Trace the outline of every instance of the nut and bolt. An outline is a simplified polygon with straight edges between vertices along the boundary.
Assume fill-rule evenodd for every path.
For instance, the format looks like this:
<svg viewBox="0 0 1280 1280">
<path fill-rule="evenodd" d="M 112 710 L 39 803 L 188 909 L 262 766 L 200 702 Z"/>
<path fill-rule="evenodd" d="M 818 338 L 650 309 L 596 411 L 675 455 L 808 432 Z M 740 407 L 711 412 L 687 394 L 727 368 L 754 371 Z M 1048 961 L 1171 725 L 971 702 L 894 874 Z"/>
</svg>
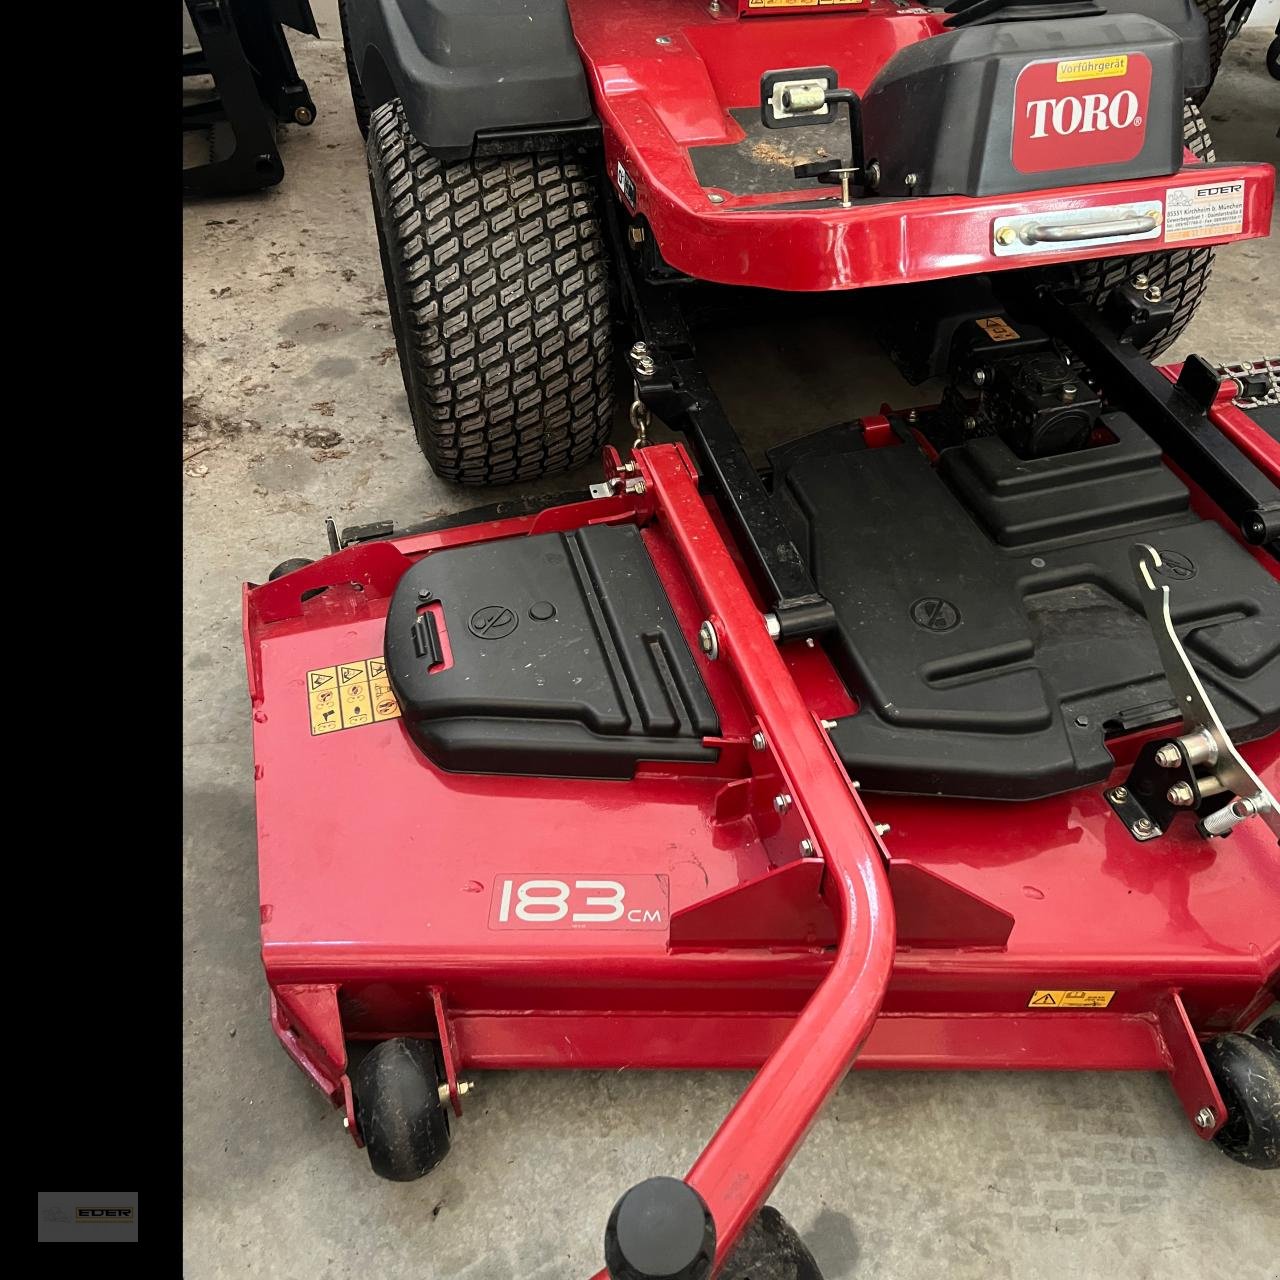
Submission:
<svg viewBox="0 0 1280 1280">
<path fill-rule="evenodd" d="M 450 1103 L 450 1092 L 448 1083 L 439 1085 L 437 1093 L 440 1103 L 446 1105 Z M 457 1092 L 460 1097 L 464 1096 L 473 1090 L 474 1084 L 468 1081 L 459 1081 L 457 1085 Z"/>
<path fill-rule="evenodd" d="M 294 118 L 297 123 L 304 126 L 311 124 L 314 118 L 313 112 L 307 106 L 300 106 L 295 109 Z"/>
<path fill-rule="evenodd" d="M 1156 828 L 1154 822 L 1148 818 L 1144 817 L 1139 819 L 1133 824 L 1132 829 L 1134 833 L 1141 836 L 1145 836 L 1153 834 Z"/>
<path fill-rule="evenodd" d="M 807 838 L 800 840 L 799 848 L 803 857 L 811 857 L 816 856 L 816 849 L 812 841 Z"/>
<path fill-rule="evenodd" d="M 1113 789 L 1110 794 L 1110 798 L 1117 803 L 1123 803 L 1128 797 L 1128 792 L 1126 787 L 1121 786 Z"/>
<path fill-rule="evenodd" d="M 1177 768 L 1181 761 L 1181 756 L 1176 745 L 1172 743 L 1167 743 L 1159 748 L 1155 755 L 1155 761 L 1161 768 Z"/>
<path fill-rule="evenodd" d="M 751 740 L 751 745 L 754 750 L 761 751 L 765 749 L 766 741 L 764 734 L 758 730 L 753 736 Z"/>
<path fill-rule="evenodd" d="M 662 46 L 668 46 L 672 44 L 672 40 L 671 36 L 661 35 L 655 38 L 655 43 Z"/>
<path fill-rule="evenodd" d="M 831 731 L 836 727 L 837 723 L 835 720 L 823 719 L 820 724 L 824 730 Z"/>
<path fill-rule="evenodd" d="M 877 836 L 882 837 L 890 833 L 891 829 L 891 825 L 887 823 L 877 823 L 874 828 Z"/>
<path fill-rule="evenodd" d="M 1063 384 L 1060 390 L 1060 401 L 1065 404 L 1070 404 L 1074 402 L 1078 393 L 1078 387 L 1074 383 Z"/>
<path fill-rule="evenodd" d="M 988 374 L 984 368 L 978 368 L 972 371 L 971 379 L 974 385 L 978 386 L 982 386 L 988 381 Z"/>
<path fill-rule="evenodd" d="M 1169 788 L 1165 795 L 1168 802 L 1176 807 L 1190 807 L 1194 805 L 1196 797 L 1193 788 L 1186 781 L 1180 781 Z"/>
<path fill-rule="evenodd" d="M 713 192 L 709 194 L 708 198 L 711 203 L 719 205 L 724 203 L 725 197 L 723 194 Z"/>
<path fill-rule="evenodd" d="M 1213 1109 L 1208 1107 L 1203 1107 L 1196 1112 L 1195 1122 L 1198 1127 L 1202 1129 L 1207 1129 L 1212 1127 L 1216 1119 Z"/>
<path fill-rule="evenodd" d="M 1161 287 L 1153 285 L 1146 290 L 1144 297 L 1148 302 L 1155 303 L 1160 302 L 1162 295 Z"/>
<path fill-rule="evenodd" d="M 650 376 L 654 373 L 655 367 L 653 360 L 647 356 L 639 357 L 635 362 L 636 372 L 643 376 Z"/>
<path fill-rule="evenodd" d="M 701 650 L 709 659 L 714 661 L 718 656 L 718 638 L 715 627 L 709 619 L 702 623 L 699 632 L 699 642 Z"/>
<path fill-rule="evenodd" d="M 904 185 L 910 189 L 916 187 L 919 182 L 919 178 L 917 174 L 913 172 L 908 172 L 904 178 Z"/>
<path fill-rule="evenodd" d="M 996 234 L 995 238 L 997 243 L 1002 246 L 1007 246 L 1012 244 L 1017 238 L 1017 234 L 1014 228 L 1006 226 L 1000 229 Z"/>
<path fill-rule="evenodd" d="M 766 631 L 770 638 L 776 640 L 780 638 L 781 632 L 780 622 L 775 613 L 769 612 L 763 615 Z"/>
<path fill-rule="evenodd" d="M 1141 273 L 1132 278 L 1132 283 L 1135 288 L 1142 290 L 1146 289 L 1149 281 L 1147 275 Z"/>
<path fill-rule="evenodd" d="M 1077 727 L 1084 728 L 1088 727 L 1090 722 L 1086 715 L 1077 715 L 1074 721 Z M 1032 560 L 1033 566 L 1037 568 L 1043 568 L 1046 562 L 1041 558 L 1037 557 Z"/>
<path fill-rule="evenodd" d="M 873 189 L 877 187 L 880 181 L 881 175 L 881 170 L 878 162 L 873 160 L 866 167 L 866 184 L 869 188 Z"/>
<path fill-rule="evenodd" d="M 351 1126 L 349 1117 L 344 1115 L 342 1121 L 343 1129 L 349 1131 Z"/>
<path fill-rule="evenodd" d="M 792 797 L 786 793 L 780 793 L 773 798 L 773 806 L 776 813 L 780 816 L 784 815 L 789 809 L 792 803 Z"/>
<path fill-rule="evenodd" d="M 647 344 L 643 341 L 638 341 L 630 348 L 630 355 L 634 358 L 640 358 L 645 357 L 648 353 L 648 349 Z"/>
<path fill-rule="evenodd" d="M 1230 807 L 1232 813 L 1237 817 L 1243 819 L 1253 816 L 1257 811 L 1257 805 L 1253 799 L 1242 797 L 1232 803 Z"/>
</svg>

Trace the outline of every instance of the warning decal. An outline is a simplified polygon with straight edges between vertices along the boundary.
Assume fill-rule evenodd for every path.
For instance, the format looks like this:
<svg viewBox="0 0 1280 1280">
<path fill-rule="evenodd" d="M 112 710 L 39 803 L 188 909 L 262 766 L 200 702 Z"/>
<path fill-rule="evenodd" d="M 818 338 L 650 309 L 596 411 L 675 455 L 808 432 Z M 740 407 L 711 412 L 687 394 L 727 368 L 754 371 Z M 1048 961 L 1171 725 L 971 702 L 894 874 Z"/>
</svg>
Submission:
<svg viewBox="0 0 1280 1280">
<path fill-rule="evenodd" d="M 1175 242 L 1239 234 L 1243 228 L 1245 182 L 1240 180 L 1189 187 L 1172 188 L 1167 191 L 1165 223 L 1165 242 Z"/>
<path fill-rule="evenodd" d="M 307 672 L 306 683 L 312 736 L 316 736 L 399 717 L 400 709 L 387 678 L 384 658 L 379 655 L 372 658 Z"/>
<path fill-rule="evenodd" d="M 1115 990 L 1035 990 L 1028 1001 L 1028 1008 L 1059 1008 L 1070 1009 L 1107 1008 L 1115 994 Z"/>
<path fill-rule="evenodd" d="M 994 341 L 999 342 L 1011 341 L 1019 338 L 1019 334 L 1003 317 L 995 316 L 976 320 L 977 325 Z"/>
</svg>

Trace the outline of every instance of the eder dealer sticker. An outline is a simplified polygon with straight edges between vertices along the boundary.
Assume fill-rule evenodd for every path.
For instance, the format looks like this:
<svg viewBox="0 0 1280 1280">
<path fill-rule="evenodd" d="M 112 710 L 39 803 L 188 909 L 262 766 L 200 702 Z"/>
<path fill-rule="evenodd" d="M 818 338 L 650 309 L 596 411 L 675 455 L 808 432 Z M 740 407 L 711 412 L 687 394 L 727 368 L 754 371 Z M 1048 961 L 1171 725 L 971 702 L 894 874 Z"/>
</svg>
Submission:
<svg viewBox="0 0 1280 1280">
<path fill-rule="evenodd" d="M 1243 230 L 1244 194 L 1245 184 L 1243 180 L 1188 187 L 1172 188 L 1167 191 L 1165 223 L 1165 239 L 1167 243 L 1237 234 Z"/>
</svg>

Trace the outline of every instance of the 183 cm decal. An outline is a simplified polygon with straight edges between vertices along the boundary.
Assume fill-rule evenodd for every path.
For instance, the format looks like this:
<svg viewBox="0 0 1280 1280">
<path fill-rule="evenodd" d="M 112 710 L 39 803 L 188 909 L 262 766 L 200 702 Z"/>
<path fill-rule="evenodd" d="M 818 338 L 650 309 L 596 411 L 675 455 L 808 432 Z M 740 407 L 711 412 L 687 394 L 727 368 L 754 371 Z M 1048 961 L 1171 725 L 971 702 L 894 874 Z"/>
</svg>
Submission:
<svg viewBox="0 0 1280 1280">
<path fill-rule="evenodd" d="M 665 930 L 668 923 L 668 880 L 664 875 L 625 875 L 613 877 L 569 877 L 510 875 L 495 880 L 489 920 L 490 928 L 521 928 L 564 929 L 599 928 Z"/>
</svg>

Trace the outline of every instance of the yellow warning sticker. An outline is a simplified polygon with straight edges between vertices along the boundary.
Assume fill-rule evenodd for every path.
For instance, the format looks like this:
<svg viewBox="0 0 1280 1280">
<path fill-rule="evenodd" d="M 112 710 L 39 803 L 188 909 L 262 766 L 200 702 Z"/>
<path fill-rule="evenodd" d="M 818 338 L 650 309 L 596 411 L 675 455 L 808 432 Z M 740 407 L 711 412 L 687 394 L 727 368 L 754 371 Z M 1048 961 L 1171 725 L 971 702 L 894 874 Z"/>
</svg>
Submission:
<svg viewBox="0 0 1280 1280">
<path fill-rule="evenodd" d="M 1066 82 L 1125 76 L 1128 69 L 1128 55 L 1109 55 L 1096 57 L 1061 61 L 1057 64 L 1056 75 L 1057 82 Z"/>
<path fill-rule="evenodd" d="M 312 736 L 316 736 L 400 717 L 400 709 L 387 677 L 384 658 L 379 655 L 372 658 L 306 672 L 306 682 Z"/>
<path fill-rule="evenodd" d="M 1107 1008 L 1115 994 L 1115 990 L 1058 990 L 1035 990 L 1028 1001 L 1028 1008 L 1061 1008 L 1066 1009 Z"/>
<path fill-rule="evenodd" d="M 1003 317 L 995 316 L 979 319 L 975 322 L 993 341 L 1002 342 L 1014 340 L 1021 336 Z"/>
</svg>

